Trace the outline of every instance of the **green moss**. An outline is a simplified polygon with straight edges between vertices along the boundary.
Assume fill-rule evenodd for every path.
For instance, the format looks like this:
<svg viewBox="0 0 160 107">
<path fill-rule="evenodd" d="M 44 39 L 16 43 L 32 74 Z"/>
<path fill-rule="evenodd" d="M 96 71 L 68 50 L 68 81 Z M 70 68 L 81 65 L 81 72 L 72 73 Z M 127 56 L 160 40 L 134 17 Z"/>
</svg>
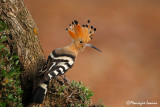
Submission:
<svg viewBox="0 0 160 107">
<path fill-rule="evenodd" d="M 6 107 L 10 106 L 15 107 L 22 107 L 21 99 L 22 91 L 20 85 L 20 69 L 18 56 L 11 53 L 10 52 L 7 42 L 7 36 L 4 34 L 1 33 L 8 29 L 6 24 L 0 20 L 0 33 L 3 35 L 0 35 L 0 107 Z"/>
<path fill-rule="evenodd" d="M 66 79 L 62 77 L 58 77 L 57 79 L 53 79 L 49 85 L 49 90 L 47 94 L 48 97 L 46 97 L 46 103 L 48 103 L 48 106 L 54 107 L 52 106 L 61 107 L 103 107 L 103 105 L 99 103 L 97 105 L 93 105 L 91 101 L 91 97 L 92 97 L 94 93 L 88 88 L 85 86 L 84 86 L 82 82 L 71 81 L 71 82 Z M 46 106 L 45 104 L 44 106 Z M 55 84 L 52 84 L 53 83 Z"/>
<path fill-rule="evenodd" d="M 81 83 L 83 82 L 80 82 L 72 81 L 71 84 L 72 87 L 77 87 L 79 91 L 80 90 L 81 90 L 81 94 L 79 95 L 83 102 L 84 101 L 85 102 L 86 101 L 90 102 L 91 97 L 95 94 L 90 90 L 88 90 L 90 89 L 86 87 Z"/>
</svg>

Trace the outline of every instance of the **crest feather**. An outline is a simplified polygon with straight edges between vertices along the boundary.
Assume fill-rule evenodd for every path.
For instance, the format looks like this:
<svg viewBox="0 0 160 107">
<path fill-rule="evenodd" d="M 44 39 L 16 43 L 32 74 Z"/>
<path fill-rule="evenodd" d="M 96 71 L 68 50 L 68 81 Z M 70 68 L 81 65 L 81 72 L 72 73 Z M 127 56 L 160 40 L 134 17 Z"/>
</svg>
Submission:
<svg viewBox="0 0 160 107">
<path fill-rule="evenodd" d="M 71 23 L 69 29 L 66 29 L 68 32 L 70 36 L 73 40 L 79 39 L 86 43 L 90 41 L 91 40 L 93 35 L 96 30 L 96 28 L 93 29 L 93 26 L 89 26 L 90 20 L 87 21 L 89 22 L 85 25 L 82 25 L 82 27 L 78 24 L 78 20 L 77 22 L 76 20 L 72 22 L 72 25 Z"/>
<path fill-rule="evenodd" d="M 77 37 L 75 33 L 69 30 L 68 31 L 68 32 L 71 38 L 73 39 L 77 39 Z"/>
<path fill-rule="evenodd" d="M 75 27 L 75 31 L 78 37 L 81 38 L 82 38 L 83 34 L 81 26 L 79 24 Z"/>
</svg>

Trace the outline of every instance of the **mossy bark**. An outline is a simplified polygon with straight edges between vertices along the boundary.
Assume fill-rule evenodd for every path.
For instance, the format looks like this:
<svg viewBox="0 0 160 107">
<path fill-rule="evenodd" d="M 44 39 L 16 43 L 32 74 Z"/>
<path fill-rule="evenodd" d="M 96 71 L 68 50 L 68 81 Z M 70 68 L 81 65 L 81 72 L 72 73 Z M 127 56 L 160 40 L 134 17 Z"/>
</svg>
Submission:
<svg viewBox="0 0 160 107">
<path fill-rule="evenodd" d="M 11 52 L 16 54 L 19 56 L 20 62 L 22 66 L 20 67 L 22 68 L 24 72 L 21 73 L 21 77 L 22 87 L 24 92 L 23 99 L 23 103 L 26 105 L 28 102 L 29 97 L 31 97 L 32 90 L 35 83 L 35 78 L 37 73 L 36 73 L 44 63 L 45 61 L 45 57 L 43 51 L 39 42 L 38 31 L 38 30 L 35 23 L 32 18 L 29 12 L 26 8 L 23 2 L 23 0 L 0 0 L 0 14 L 1 20 L 3 20 L 7 25 L 9 29 L 9 31 L 7 34 L 8 43 L 10 48 L 10 50 Z"/>
</svg>

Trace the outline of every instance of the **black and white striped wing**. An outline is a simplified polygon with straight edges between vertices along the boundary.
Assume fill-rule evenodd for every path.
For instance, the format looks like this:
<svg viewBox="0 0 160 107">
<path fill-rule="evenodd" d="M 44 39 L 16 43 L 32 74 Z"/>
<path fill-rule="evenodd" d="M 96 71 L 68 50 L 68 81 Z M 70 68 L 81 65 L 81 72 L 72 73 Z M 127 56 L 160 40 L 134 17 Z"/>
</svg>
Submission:
<svg viewBox="0 0 160 107">
<path fill-rule="evenodd" d="M 48 57 L 47 63 L 46 70 L 49 71 L 47 76 L 49 80 L 59 75 L 63 75 L 65 72 L 71 68 L 72 68 L 73 65 L 75 60 L 75 56 L 68 54 L 56 54 L 54 50 Z"/>
<path fill-rule="evenodd" d="M 40 73 L 44 74 L 43 78 L 42 78 L 40 83 L 36 88 L 33 94 L 33 99 L 32 97 L 33 102 L 36 102 L 41 104 L 43 102 L 44 96 L 45 96 L 47 92 L 47 88 L 50 80 L 53 78 L 59 76 L 57 75 L 62 75 L 73 66 L 75 58 L 75 56 L 70 54 L 56 54 L 55 51 L 52 51 L 52 52 L 48 57 L 46 64 L 45 64 L 40 72 Z"/>
</svg>

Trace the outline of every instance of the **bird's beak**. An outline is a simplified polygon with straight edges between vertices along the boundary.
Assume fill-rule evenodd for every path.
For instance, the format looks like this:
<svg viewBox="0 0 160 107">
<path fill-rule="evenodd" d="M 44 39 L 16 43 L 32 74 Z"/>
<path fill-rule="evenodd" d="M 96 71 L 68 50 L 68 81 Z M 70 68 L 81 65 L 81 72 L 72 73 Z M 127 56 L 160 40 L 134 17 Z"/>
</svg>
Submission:
<svg viewBox="0 0 160 107">
<path fill-rule="evenodd" d="M 92 47 L 93 48 L 99 51 L 99 52 L 103 52 L 101 50 L 92 45 L 87 43 L 86 46 Z"/>
</svg>

